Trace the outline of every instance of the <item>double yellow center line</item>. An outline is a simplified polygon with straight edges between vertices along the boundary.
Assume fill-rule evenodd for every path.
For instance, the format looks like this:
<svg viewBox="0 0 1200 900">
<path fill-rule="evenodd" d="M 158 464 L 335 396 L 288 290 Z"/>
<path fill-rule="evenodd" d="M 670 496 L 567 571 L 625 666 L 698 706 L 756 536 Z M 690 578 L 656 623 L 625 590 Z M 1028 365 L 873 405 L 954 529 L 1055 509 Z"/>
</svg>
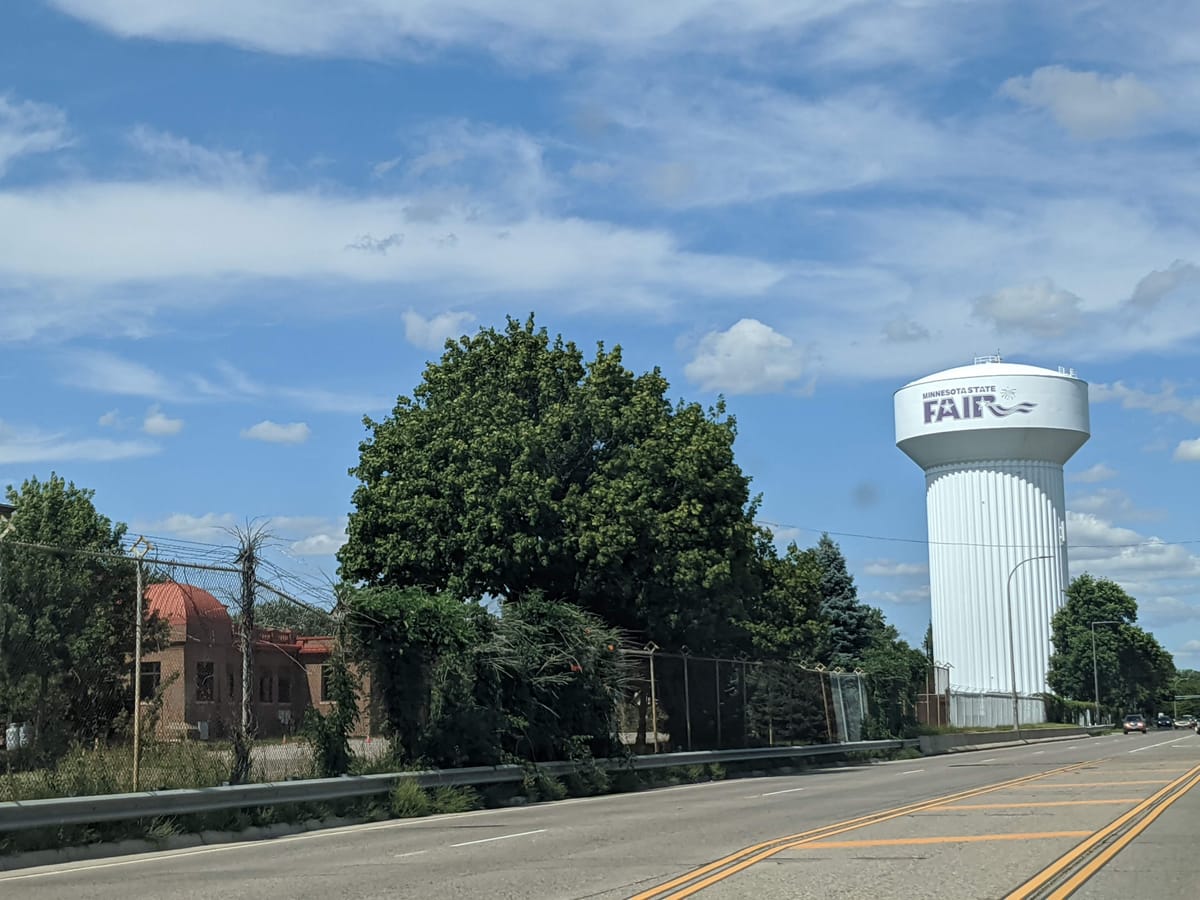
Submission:
<svg viewBox="0 0 1200 900">
<path fill-rule="evenodd" d="M 1170 806 L 1200 782 L 1200 764 L 1187 772 L 1088 838 L 1007 896 L 1006 900 L 1024 900 L 1044 896 L 1051 900 L 1064 900 L 1070 896 L 1139 835 Z M 1048 887 L 1056 879 L 1061 879 L 1074 866 L 1080 867 L 1055 888 Z M 1085 863 L 1085 857 L 1115 835 L 1119 835 Z"/>
<path fill-rule="evenodd" d="M 870 814 L 819 828 L 782 837 L 750 846 L 633 896 L 630 900 L 662 900 L 668 896 L 673 900 L 681 900 L 779 853 L 830 837 L 950 803 L 975 797 L 1049 777 L 1074 771 L 1093 764 L 1085 762 L 964 791 Z"/>
</svg>

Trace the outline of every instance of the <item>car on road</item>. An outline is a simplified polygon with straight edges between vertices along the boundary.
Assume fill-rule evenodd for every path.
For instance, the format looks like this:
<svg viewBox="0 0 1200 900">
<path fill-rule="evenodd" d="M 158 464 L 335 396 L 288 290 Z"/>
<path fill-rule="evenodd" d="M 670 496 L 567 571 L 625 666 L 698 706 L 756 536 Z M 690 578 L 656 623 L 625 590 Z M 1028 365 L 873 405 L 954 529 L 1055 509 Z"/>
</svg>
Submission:
<svg viewBox="0 0 1200 900">
<path fill-rule="evenodd" d="M 1196 724 L 1196 720 L 1194 716 L 1187 715 L 1175 719 L 1175 728 L 1195 728 Z"/>
<path fill-rule="evenodd" d="M 1173 728 L 1173 721 L 1171 717 L 1165 714 L 1159 713 L 1156 719 L 1156 727 L 1161 728 Z"/>
<path fill-rule="evenodd" d="M 1143 716 L 1137 715 L 1130 715 L 1125 718 L 1123 722 L 1123 730 L 1126 735 L 1134 731 L 1139 731 L 1144 734 L 1147 733 L 1147 725 L 1146 720 Z"/>
</svg>

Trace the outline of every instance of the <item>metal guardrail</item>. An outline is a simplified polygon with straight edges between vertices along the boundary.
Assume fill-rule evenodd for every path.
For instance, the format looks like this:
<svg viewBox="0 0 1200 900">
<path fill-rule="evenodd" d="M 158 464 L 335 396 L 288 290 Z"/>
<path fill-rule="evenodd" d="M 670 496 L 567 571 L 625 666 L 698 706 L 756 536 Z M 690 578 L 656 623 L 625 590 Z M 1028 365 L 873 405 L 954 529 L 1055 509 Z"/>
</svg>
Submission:
<svg viewBox="0 0 1200 900">
<path fill-rule="evenodd" d="M 0 803 L 0 832 L 43 827 L 58 827 L 112 821 L 211 812 L 257 806 L 322 802 L 386 793 L 400 780 L 411 780 L 421 787 L 466 786 L 522 782 L 527 770 L 521 765 L 392 773 L 201 788 L 4 802 Z M 666 753 L 596 761 L 597 765 L 608 770 L 631 769 L 635 770 L 773 759 L 806 758 L 917 747 L 917 740 L 884 740 L 835 744 Z M 566 775 L 578 767 L 572 762 L 540 763 L 537 768 L 549 775 Z"/>
</svg>

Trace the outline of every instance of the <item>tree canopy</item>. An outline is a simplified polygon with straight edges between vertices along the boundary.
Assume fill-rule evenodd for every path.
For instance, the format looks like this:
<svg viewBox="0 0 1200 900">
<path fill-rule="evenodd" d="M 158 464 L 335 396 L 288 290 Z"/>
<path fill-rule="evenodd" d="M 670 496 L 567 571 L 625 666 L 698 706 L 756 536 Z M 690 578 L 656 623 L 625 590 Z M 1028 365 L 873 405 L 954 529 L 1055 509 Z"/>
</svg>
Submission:
<svg viewBox="0 0 1200 900">
<path fill-rule="evenodd" d="M 1095 625 L 1096 668 L 1099 674 L 1101 706 L 1113 713 L 1136 712 L 1149 713 L 1166 707 L 1175 673 L 1173 659 L 1154 637 L 1136 625 L 1138 610 L 1136 600 L 1114 581 L 1084 573 L 1072 581 L 1067 591 L 1067 601 L 1051 621 L 1053 650 L 1047 682 L 1055 693 L 1074 700 L 1095 701 L 1092 647 L 1093 623 L 1106 623 Z"/>
<path fill-rule="evenodd" d="M 101 740 L 124 723 L 132 710 L 129 658 L 135 642 L 134 579 L 132 563 L 120 558 L 125 526 L 113 523 L 94 508 L 92 491 L 82 489 L 53 474 L 45 482 L 32 478 L 6 492 L 12 506 L 12 532 L 0 544 L 0 716 L 34 723 L 38 753 L 51 755 L 64 749 L 72 741 Z M 146 645 L 152 648 L 161 631 L 151 626 L 146 633 Z"/>
<path fill-rule="evenodd" d="M 474 601 L 491 596 L 513 605 L 531 594 L 574 604 L 631 633 L 671 646 L 714 651 L 729 647 L 746 598 L 760 593 L 761 572 L 749 479 L 734 461 L 735 423 L 720 403 L 713 409 L 667 399 L 668 384 L 657 369 L 637 376 L 623 365 L 620 348 L 602 347 L 587 361 L 576 346 L 537 327 L 532 316 L 525 323 L 509 318 L 503 331 L 487 329 L 448 344 L 441 360 L 428 366 L 412 397 L 400 397 L 391 415 L 382 421 L 365 420 L 370 435 L 361 445 L 346 546 L 338 553 L 344 578 L 365 585 L 424 589 Z"/>
</svg>

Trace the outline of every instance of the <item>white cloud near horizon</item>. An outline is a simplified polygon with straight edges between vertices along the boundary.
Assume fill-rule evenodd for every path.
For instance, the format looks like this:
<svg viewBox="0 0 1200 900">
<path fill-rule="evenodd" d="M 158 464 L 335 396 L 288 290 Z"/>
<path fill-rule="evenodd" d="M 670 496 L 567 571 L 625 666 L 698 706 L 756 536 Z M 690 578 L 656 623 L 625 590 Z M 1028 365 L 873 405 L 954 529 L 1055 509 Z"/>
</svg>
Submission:
<svg viewBox="0 0 1200 900">
<path fill-rule="evenodd" d="M 259 523 L 274 539 L 282 542 L 293 553 L 299 556 L 331 556 L 345 543 L 345 521 L 339 522 L 317 516 L 285 516 L 264 517 Z M 184 540 L 232 546 L 235 542 L 233 533 L 245 520 L 231 513 L 209 513 L 199 514 L 174 513 L 156 521 L 141 523 L 137 528 L 147 533 L 180 538 Z"/>
<path fill-rule="evenodd" d="M 784 390 L 805 375 L 805 356 L 791 339 L 756 319 L 743 318 L 724 331 L 708 333 L 700 339 L 693 358 L 684 368 L 685 376 L 704 389 L 733 395 L 762 393 Z"/>
<path fill-rule="evenodd" d="M 1028 76 L 1011 78 L 1002 85 L 1001 92 L 1028 107 L 1048 111 L 1059 124 L 1076 137 L 1091 139 L 1125 135 L 1133 132 L 1147 119 L 1161 110 L 1164 105 L 1162 98 L 1150 87 L 1131 74 L 1111 76 L 1096 72 L 1073 70 L 1060 65 L 1040 67 Z"/>
<path fill-rule="evenodd" d="M 298 444 L 306 442 L 311 435 L 311 428 L 304 422 L 282 423 L 277 423 L 270 420 L 264 420 L 242 431 L 241 436 L 246 439 L 270 443 L 289 444 Z"/>
</svg>

